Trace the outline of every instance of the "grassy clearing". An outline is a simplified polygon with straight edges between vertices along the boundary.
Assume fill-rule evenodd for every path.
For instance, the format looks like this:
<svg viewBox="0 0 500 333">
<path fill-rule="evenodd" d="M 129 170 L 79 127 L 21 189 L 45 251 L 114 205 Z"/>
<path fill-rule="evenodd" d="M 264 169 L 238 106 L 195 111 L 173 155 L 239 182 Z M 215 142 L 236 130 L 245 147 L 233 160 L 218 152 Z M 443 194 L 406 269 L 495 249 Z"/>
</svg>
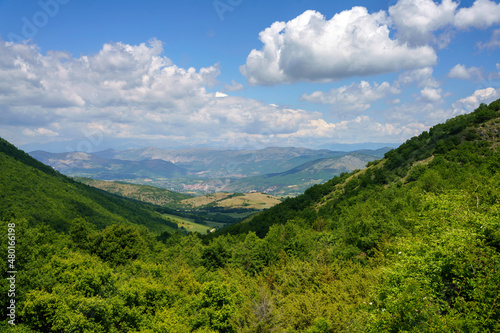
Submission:
<svg viewBox="0 0 500 333">
<path fill-rule="evenodd" d="M 201 234 L 206 234 L 207 230 L 211 230 L 215 228 L 221 228 L 225 226 L 225 224 L 216 222 L 206 221 L 206 225 L 195 223 L 193 219 L 185 218 L 173 215 L 167 214 L 162 214 L 163 217 L 177 223 L 178 227 L 184 229 L 189 232 L 197 232 Z"/>
<path fill-rule="evenodd" d="M 259 209 L 259 210 L 271 208 L 282 201 L 278 198 L 264 193 L 257 192 L 255 193 L 246 193 L 242 194 L 238 193 L 217 193 L 184 200 L 181 203 L 189 207 L 196 208 L 209 205 L 213 205 L 217 207 L 232 208 Z"/>
<path fill-rule="evenodd" d="M 162 214 L 163 217 L 167 219 L 176 223 L 178 223 L 177 224 L 179 228 L 183 228 L 187 231 L 192 232 L 197 232 L 202 234 L 206 234 L 208 229 L 211 227 L 203 225 L 195 223 L 194 224 L 194 220 L 173 215 L 167 214 Z"/>
</svg>

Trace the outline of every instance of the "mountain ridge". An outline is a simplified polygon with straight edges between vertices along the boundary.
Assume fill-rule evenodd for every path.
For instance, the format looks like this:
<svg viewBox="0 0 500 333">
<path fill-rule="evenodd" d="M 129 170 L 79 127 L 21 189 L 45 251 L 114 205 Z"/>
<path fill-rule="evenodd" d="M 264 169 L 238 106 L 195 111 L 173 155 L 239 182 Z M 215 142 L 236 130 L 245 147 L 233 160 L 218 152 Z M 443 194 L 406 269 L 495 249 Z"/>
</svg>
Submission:
<svg viewBox="0 0 500 333">
<path fill-rule="evenodd" d="M 50 165 L 54 168 L 72 176 L 88 176 L 92 175 L 95 178 L 107 180 L 132 179 L 142 177 L 142 178 L 155 176 L 156 177 L 172 178 L 185 176 L 187 172 L 184 168 L 177 166 L 171 162 L 157 159 L 137 161 L 131 161 L 115 159 L 108 159 L 91 154 L 81 152 L 59 153 L 51 153 L 40 151 L 35 151 L 30 153 L 33 157 L 46 164 Z"/>
<path fill-rule="evenodd" d="M 204 194 L 212 192 L 249 192 L 255 190 L 281 196 L 300 194 L 304 189 L 313 184 L 322 182 L 341 172 L 364 167 L 365 163 L 382 155 L 388 148 L 350 152 L 336 152 L 323 149 L 317 150 L 292 147 L 270 147 L 259 150 L 238 150 L 207 148 L 175 150 L 165 150 L 154 147 L 121 151 L 110 149 L 90 154 L 81 152 L 61 153 L 56 154 L 40 151 L 35 151 L 31 153 L 35 158 L 70 176 L 123 181 L 165 188 L 173 191 L 194 194 Z M 349 164 L 340 164 L 338 169 L 332 168 L 333 162 L 328 166 L 324 164 L 317 164 L 313 174 L 321 173 L 320 177 L 312 179 L 308 175 L 284 178 L 279 173 L 295 173 L 294 168 L 299 168 L 306 163 L 320 162 L 320 159 L 340 159 L 348 155 L 363 157 Z M 263 176 L 258 180 L 261 184 L 266 177 L 265 185 L 254 188 L 248 185 L 254 179 L 241 180 L 245 178 Z M 318 170 L 319 165 L 324 165 L 325 171 Z"/>
</svg>

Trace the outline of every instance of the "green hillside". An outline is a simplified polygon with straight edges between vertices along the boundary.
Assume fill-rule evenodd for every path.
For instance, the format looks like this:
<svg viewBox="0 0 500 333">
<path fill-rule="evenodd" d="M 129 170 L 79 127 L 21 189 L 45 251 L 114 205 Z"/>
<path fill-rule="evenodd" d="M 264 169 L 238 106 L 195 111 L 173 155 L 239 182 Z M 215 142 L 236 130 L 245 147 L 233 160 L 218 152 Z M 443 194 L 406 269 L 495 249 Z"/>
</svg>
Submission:
<svg viewBox="0 0 500 333">
<path fill-rule="evenodd" d="M 496 176 L 495 163 L 499 163 L 497 150 L 500 140 L 500 128 L 498 116 L 499 101 L 488 106 L 482 105 L 474 113 L 457 117 L 434 127 L 418 136 L 409 140 L 398 148 L 387 152 L 384 159 L 368 163 L 368 168 L 354 173 L 344 173 L 322 185 L 316 185 L 306 190 L 304 194 L 296 198 L 288 198 L 284 203 L 256 216 L 250 222 L 231 226 L 222 232 L 235 234 L 253 231 L 263 238 L 271 225 L 285 222 L 293 218 L 302 218 L 311 224 L 319 218 L 328 219 L 338 219 L 343 212 L 354 210 L 352 206 L 359 201 L 373 200 L 388 192 L 428 191 L 428 187 L 437 188 L 442 191 L 465 190 L 480 181 L 490 182 L 491 171 Z M 424 178 L 428 183 L 424 186 Z"/>
<path fill-rule="evenodd" d="M 25 218 L 32 224 L 46 224 L 58 231 L 67 231 L 70 226 L 69 222 L 76 218 L 85 218 L 99 229 L 117 223 L 133 224 L 143 225 L 156 232 L 173 231 L 176 226 L 165 220 L 149 206 L 132 200 L 128 200 L 111 195 L 74 181 L 49 167 L 39 162 L 0 138 L 0 216 L 12 215 L 17 218 Z"/>
<path fill-rule="evenodd" d="M 104 190 L 108 192 L 129 198 L 161 206 L 174 206 L 180 201 L 193 198 L 193 196 L 172 191 L 148 185 L 141 185 L 115 181 L 105 181 L 88 178 L 76 177 L 75 180 L 90 186 Z"/>
<path fill-rule="evenodd" d="M 157 238 L 135 225 L 113 224 L 99 231 L 84 221 L 72 225 L 66 234 L 52 230 L 49 217 L 45 217 L 48 225 L 34 224 L 31 228 L 22 216 L 30 217 L 30 209 L 16 201 L 16 216 L 3 218 L 3 230 L 15 231 L 17 257 L 14 263 L 2 261 L 2 272 L 16 266 L 15 326 L 8 324 L 9 298 L 1 298 L 1 332 L 295 332 L 318 333 L 343 332 L 499 332 L 500 326 L 500 100 L 488 105 L 482 105 L 473 113 L 457 117 L 435 127 L 386 154 L 384 159 L 370 163 L 366 169 L 336 177 L 324 184 L 311 187 L 303 195 L 289 199 L 245 221 L 208 236 L 163 235 Z M 47 179 L 47 183 L 70 182 L 37 165 L 37 170 L 30 167 L 32 180 Z M 14 190 L 37 194 L 18 176 L 9 178 L 5 197 L 14 196 Z M 0 290 L 6 296 L 11 285 L 4 272 Z M 8 233 L 3 232 L 0 252 L 7 253 Z M 24 164 L 12 157 L 5 157 L 9 161 Z M 58 208 L 66 211 L 67 201 Z"/>
<path fill-rule="evenodd" d="M 317 159 L 305 163 L 286 171 L 282 172 L 244 178 L 235 180 L 225 187 L 227 190 L 248 192 L 254 190 L 263 192 L 283 197 L 288 196 L 296 196 L 302 194 L 308 188 L 316 184 L 320 184 L 343 172 L 348 172 L 365 167 L 367 163 L 374 160 L 376 156 L 354 152 L 343 156 Z"/>
</svg>

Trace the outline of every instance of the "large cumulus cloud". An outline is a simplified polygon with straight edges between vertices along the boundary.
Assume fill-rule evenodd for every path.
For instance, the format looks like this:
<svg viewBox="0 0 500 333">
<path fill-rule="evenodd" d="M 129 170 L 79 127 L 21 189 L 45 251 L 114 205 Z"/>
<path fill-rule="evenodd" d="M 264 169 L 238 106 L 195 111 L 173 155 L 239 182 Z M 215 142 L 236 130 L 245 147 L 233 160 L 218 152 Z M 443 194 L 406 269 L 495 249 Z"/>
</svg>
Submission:
<svg viewBox="0 0 500 333">
<path fill-rule="evenodd" d="M 269 85 L 281 83 L 291 83 L 299 81 L 332 81 L 354 76 L 372 75 L 434 65 L 437 58 L 435 51 L 428 46 L 410 47 L 395 40 L 390 37 L 389 22 L 385 12 L 370 14 L 365 7 L 355 7 L 335 15 L 329 21 L 319 12 L 309 10 L 289 22 L 276 22 L 260 33 L 260 39 L 264 45 L 261 50 L 252 50 L 247 59 L 246 65 L 241 66 L 240 70 L 246 76 L 249 83 Z"/>
<path fill-rule="evenodd" d="M 436 2 L 432 0 L 400 0 L 383 12 L 369 13 L 365 7 L 355 7 L 337 14 L 330 19 L 325 18 L 320 12 L 309 10 L 287 22 L 276 22 L 260 33 L 259 37 L 264 46 L 259 50 L 253 49 L 248 56 L 245 65 L 240 66 L 240 70 L 250 85 L 270 85 L 292 83 L 303 81 L 314 82 L 329 82 L 354 77 L 387 73 L 433 66 L 437 63 L 437 50 L 446 47 L 457 32 L 467 29 L 484 29 L 500 23 L 500 5 L 491 0 L 476 0 L 471 7 L 459 8 L 459 2 L 451 0 Z"/>
</svg>

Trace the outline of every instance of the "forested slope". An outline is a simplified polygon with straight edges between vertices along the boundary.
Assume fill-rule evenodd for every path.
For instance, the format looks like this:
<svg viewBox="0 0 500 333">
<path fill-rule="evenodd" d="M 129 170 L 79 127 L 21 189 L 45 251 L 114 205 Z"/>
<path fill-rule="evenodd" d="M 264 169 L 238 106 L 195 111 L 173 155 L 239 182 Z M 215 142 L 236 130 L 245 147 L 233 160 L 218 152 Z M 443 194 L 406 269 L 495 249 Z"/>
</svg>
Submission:
<svg viewBox="0 0 500 333">
<path fill-rule="evenodd" d="M 98 231 L 88 222 L 72 223 L 68 233 L 59 233 L 46 226 L 27 227 L 26 220 L 13 217 L 4 218 L 2 229 L 7 230 L 8 223 L 16 225 L 17 254 L 16 327 L 11 327 L 5 320 L 0 330 L 18 332 L 343 332 L 500 332 L 500 166 L 500 100 L 469 114 L 454 118 L 407 142 L 364 170 L 334 178 L 325 184 L 312 187 L 303 195 L 286 201 L 244 223 L 227 229 L 226 233 L 202 240 L 194 235 L 175 235 L 161 243 L 143 229 L 117 224 Z M 2 233 L 2 252 L 7 254 L 7 235 Z M 4 295 L 9 286 L 4 273 L 1 291 Z M 2 299 L 2 317 L 6 318 L 7 300 Z"/>
<path fill-rule="evenodd" d="M 175 225 L 170 225 L 147 205 L 132 200 L 128 200 L 111 195 L 74 181 L 31 157 L 0 138 L 0 216 L 11 214 L 18 218 L 26 218 L 31 224 L 44 223 L 59 231 L 67 231 L 71 220 L 77 218 L 87 218 L 100 229 L 115 223 L 133 223 L 146 226 L 152 230 L 159 232 L 174 231 Z"/>
<path fill-rule="evenodd" d="M 319 218 L 336 219 L 342 212 L 355 204 L 368 199 L 392 186 L 399 188 L 405 185 L 401 191 L 405 192 L 412 188 L 419 187 L 424 179 L 433 179 L 432 187 L 443 190 L 461 189 L 476 177 L 487 178 L 492 171 L 495 175 L 498 161 L 497 147 L 500 141 L 499 109 L 500 101 L 495 101 L 489 107 L 483 104 L 473 113 L 456 117 L 436 126 L 416 137 L 409 140 L 396 149 L 386 152 L 384 160 L 370 162 L 367 169 L 351 173 L 344 173 L 321 185 L 315 185 L 305 191 L 304 195 L 287 199 L 284 203 L 256 216 L 250 222 L 234 225 L 221 231 L 224 234 L 235 234 L 253 231 L 262 238 L 266 235 L 271 225 L 285 222 L 295 217 L 302 217 L 311 225 Z M 428 190 L 431 183 L 422 189 Z M 490 171 L 478 170 L 482 167 Z"/>
</svg>

